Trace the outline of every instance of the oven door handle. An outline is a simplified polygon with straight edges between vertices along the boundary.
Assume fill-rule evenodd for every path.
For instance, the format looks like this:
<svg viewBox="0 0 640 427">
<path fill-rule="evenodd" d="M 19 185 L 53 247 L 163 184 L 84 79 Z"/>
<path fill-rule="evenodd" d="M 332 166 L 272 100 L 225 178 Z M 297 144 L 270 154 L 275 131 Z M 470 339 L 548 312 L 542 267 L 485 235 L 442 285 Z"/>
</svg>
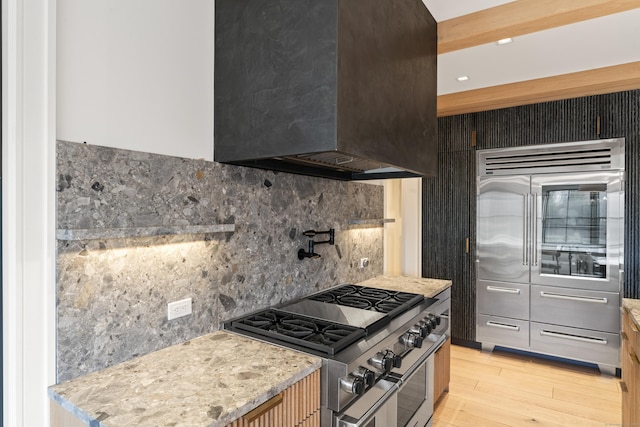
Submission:
<svg viewBox="0 0 640 427">
<path fill-rule="evenodd" d="M 406 380 L 406 379 L 412 376 L 414 372 L 416 372 L 426 361 L 430 357 L 443 345 L 447 338 L 445 335 L 441 335 L 434 346 L 427 352 L 411 365 L 411 367 L 403 374 L 401 380 L 403 384 Z"/>
<path fill-rule="evenodd" d="M 393 405 L 397 404 L 397 392 L 400 384 L 384 379 L 379 381 L 371 388 L 367 390 L 365 394 L 341 415 L 337 417 L 337 427 L 365 427 L 377 416 L 381 415 L 381 410 L 386 405 Z M 363 397 L 367 398 L 365 403 L 372 401 L 377 402 L 372 406 L 362 404 Z"/>
<path fill-rule="evenodd" d="M 412 375 L 427 359 L 430 356 L 446 341 L 447 337 L 445 334 L 432 334 L 423 341 L 423 348 L 414 348 L 404 355 L 402 359 L 402 368 L 394 369 L 389 373 L 389 376 L 401 382 Z"/>
</svg>

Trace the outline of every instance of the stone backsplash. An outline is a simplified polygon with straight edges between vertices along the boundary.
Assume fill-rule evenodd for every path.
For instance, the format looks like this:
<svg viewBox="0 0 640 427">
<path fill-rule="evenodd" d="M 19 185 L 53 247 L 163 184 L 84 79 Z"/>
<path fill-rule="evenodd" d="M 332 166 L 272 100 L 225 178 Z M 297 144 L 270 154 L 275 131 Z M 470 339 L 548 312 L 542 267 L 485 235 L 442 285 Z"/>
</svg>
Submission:
<svg viewBox="0 0 640 427">
<path fill-rule="evenodd" d="M 235 232 L 86 240 L 58 240 L 57 349 L 59 382 L 220 329 L 223 322 L 251 311 L 290 300 L 342 283 L 355 283 L 383 273 L 383 227 L 349 225 L 349 219 L 378 219 L 383 217 L 383 188 L 379 186 L 294 175 L 187 159 L 60 141 L 57 145 L 57 227 L 64 230 L 97 229 L 105 231 L 106 237 L 113 228 L 172 227 L 215 224 L 235 224 Z M 325 230 L 336 229 L 335 245 L 317 245 L 316 250 L 322 258 L 300 261 L 297 257 L 298 249 L 307 247 L 308 239 L 301 234 L 306 229 Z M 189 297 L 193 298 L 193 315 L 167 321 L 167 306 L 169 302 Z M 357 263 L 362 256 L 370 259 L 370 266 L 360 270 Z"/>
</svg>

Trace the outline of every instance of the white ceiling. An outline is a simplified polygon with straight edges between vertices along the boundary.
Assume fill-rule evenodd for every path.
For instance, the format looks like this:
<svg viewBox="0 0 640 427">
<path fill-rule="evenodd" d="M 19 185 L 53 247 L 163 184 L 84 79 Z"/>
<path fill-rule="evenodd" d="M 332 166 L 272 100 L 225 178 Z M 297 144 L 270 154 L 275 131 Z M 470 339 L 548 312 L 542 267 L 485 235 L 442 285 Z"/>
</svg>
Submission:
<svg viewBox="0 0 640 427">
<path fill-rule="evenodd" d="M 439 22 L 460 16 L 468 14 L 481 10 L 490 8 L 514 1 L 515 0 L 423 0 L 424 5 L 425 4 L 436 21 Z"/>
<path fill-rule="evenodd" d="M 438 95 L 446 94 L 586 70 L 631 62 L 640 61 L 640 8 L 633 10 L 513 38 L 513 43 L 500 46 L 495 43 L 491 43 L 438 55 Z M 511 2 L 502 0 L 422 0 L 438 22 Z M 463 75 L 469 76 L 469 81 L 459 83 L 456 78 Z"/>
</svg>

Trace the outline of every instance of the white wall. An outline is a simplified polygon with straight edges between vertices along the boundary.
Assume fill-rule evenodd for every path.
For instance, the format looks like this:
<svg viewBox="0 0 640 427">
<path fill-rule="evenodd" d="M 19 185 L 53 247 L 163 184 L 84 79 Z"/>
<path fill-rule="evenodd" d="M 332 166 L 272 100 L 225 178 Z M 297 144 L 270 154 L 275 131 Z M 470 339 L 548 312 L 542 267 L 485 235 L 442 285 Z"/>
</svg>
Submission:
<svg viewBox="0 0 640 427">
<path fill-rule="evenodd" d="M 401 275 L 417 277 L 422 277 L 422 178 L 409 178 L 405 179 L 392 179 L 384 182 L 384 217 L 395 219 L 394 223 L 385 224 L 384 237 L 384 273 L 390 275 Z"/>
<path fill-rule="evenodd" d="M 183 157 L 213 160 L 213 102 L 214 0 L 57 0 L 58 33 L 57 66 L 57 139 Z"/>
<path fill-rule="evenodd" d="M 2 0 L 2 90 L 3 242 L 3 321 L 4 425 L 14 427 L 49 426 L 47 387 L 55 381 L 55 130 L 55 12 L 56 0 Z"/>
<path fill-rule="evenodd" d="M 407 276 L 422 277 L 422 178 L 409 178 L 403 179 L 401 184 L 402 192 L 401 208 L 402 216 L 402 274 Z"/>
</svg>

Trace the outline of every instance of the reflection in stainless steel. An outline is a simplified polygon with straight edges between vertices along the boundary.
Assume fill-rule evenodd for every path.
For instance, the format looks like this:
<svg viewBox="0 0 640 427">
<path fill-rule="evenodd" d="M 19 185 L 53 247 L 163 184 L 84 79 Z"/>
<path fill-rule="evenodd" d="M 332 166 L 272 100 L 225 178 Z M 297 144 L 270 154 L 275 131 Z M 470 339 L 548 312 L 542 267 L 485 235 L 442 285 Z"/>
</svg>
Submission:
<svg viewBox="0 0 640 427">
<path fill-rule="evenodd" d="M 502 282 L 551 284 L 582 288 L 614 290 L 618 288 L 619 274 L 619 262 L 622 245 L 621 225 L 623 196 L 619 172 L 604 171 L 564 174 L 482 177 L 478 183 L 477 241 L 478 279 Z M 594 280 L 607 281 L 599 286 Z"/>
<path fill-rule="evenodd" d="M 482 279 L 509 282 L 529 282 L 528 250 L 526 250 L 527 261 L 523 266 L 522 259 L 522 254 L 528 246 L 526 243 L 528 218 L 525 208 L 529 203 L 523 203 L 523 195 L 529 194 L 530 184 L 528 176 L 503 176 L 481 180 L 478 186 L 477 221 L 477 257 L 482 261 L 478 266 L 478 278 Z"/>
<path fill-rule="evenodd" d="M 418 294 L 392 292 L 392 300 L 402 302 L 400 308 L 380 313 L 378 303 L 387 301 L 390 291 L 352 285 L 341 285 L 284 305 L 258 311 L 225 323 L 225 329 L 322 357 L 322 366 L 320 424 L 324 426 L 359 426 L 385 425 L 392 426 L 398 425 L 399 391 L 413 378 L 427 390 L 431 390 L 433 378 L 432 361 L 426 374 L 419 368 L 433 358 L 433 354 L 445 341 L 450 331 L 449 319 L 451 290 L 447 289 L 439 293 L 436 298 L 427 298 Z M 419 347 L 408 347 L 400 338 L 425 319 L 439 319 Z M 345 300 L 340 298 L 332 302 L 325 302 L 326 291 L 338 296 L 350 295 L 355 289 L 373 303 L 373 310 L 340 305 Z M 434 410 L 431 392 L 421 394 L 424 398 L 415 402 L 415 414 L 411 424 L 428 422 Z M 316 336 L 327 332 L 327 324 L 331 333 L 341 338 L 337 343 L 317 345 Z M 379 354 L 393 362 L 391 368 L 385 363 L 383 370 L 371 362 Z M 361 372 L 368 372 L 365 387 L 359 381 Z M 289 336 L 289 329 L 283 331 L 279 326 L 290 326 L 294 336 Z M 414 372 L 423 372 L 420 379 Z M 306 334 L 298 338 L 298 332 Z"/>
<path fill-rule="evenodd" d="M 537 226 L 536 241 L 538 245 L 536 253 L 541 261 L 539 267 L 531 269 L 531 283 L 564 286 L 576 288 L 613 291 L 619 291 L 619 263 L 623 239 L 622 230 L 622 210 L 619 206 L 624 206 L 624 192 L 619 171 L 588 172 L 557 175 L 533 175 L 531 181 L 531 191 L 538 193 L 539 203 L 534 215 Z"/>
<path fill-rule="evenodd" d="M 326 320 L 330 320 L 342 324 L 360 328 L 366 328 L 378 321 L 385 318 L 385 314 L 379 312 L 359 309 L 351 307 L 325 303 L 318 301 L 304 299 L 298 302 L 280 307 L 279 310 L 291 313 L 301 314 L 306 316 Z"/>
<path fill-rule="evenodd" d="M 624 138 L 568 144 L 553 144 L 515 149 L 485 150 L 478 153 L 477 208 L 477 308 L 476 339 L 486 351 L 497 345 L 596 363 L 603 372 L 614 372 L 619 363 L 617 342 L 624 233 Z M 541 334 L 539 325 L 553 326 L 553 334 Z M 594 340 L 574 339 L 587 333 L 598 338 Z M 593 343 L 607 343 L 606 349 L 600 348 Z"/>
</svg>

